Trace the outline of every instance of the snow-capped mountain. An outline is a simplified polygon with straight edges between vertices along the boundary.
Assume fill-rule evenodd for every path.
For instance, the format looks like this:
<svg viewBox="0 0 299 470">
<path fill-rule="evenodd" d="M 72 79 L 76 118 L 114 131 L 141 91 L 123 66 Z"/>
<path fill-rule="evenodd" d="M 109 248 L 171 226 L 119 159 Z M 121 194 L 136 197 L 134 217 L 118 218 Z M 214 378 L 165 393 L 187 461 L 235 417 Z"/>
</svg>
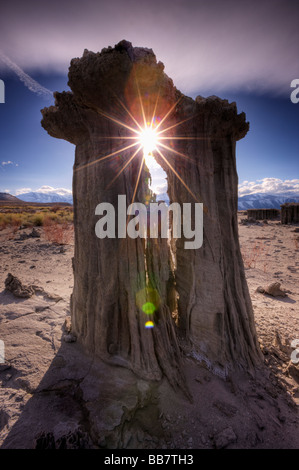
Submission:
<svg viewBox="0 0 299 470">
<path fill-rule="evenodd" d="M 275 195 L 264 193 L 256 193 L 239 197 L 238 202 L 238 209 L 241 210 L 265 208 L 270 208 L 280 209 L 281 204 L 296 202 L 294 203 L 299 203 L 299 194 L 294 195 L 282 194 Z M 39 203 L 66 203 L 73 204 L 73 200 L 71 192 L 72 191 L 61 189 L 57 191 L 46 189 L 48 190 L 26 192 L 18 195 L 17 197 L 23 201 Z M 157 196 L 157 201 L 162 200 L 169 204 L 169 198 L 166 192 Z"/>
<path fill-rule="evenodd" d="M 299 195 L 293 196 L 280 194 L 278 195 L 274 195 L 263 193 L 256 193 L 254 194 L 246 195 L 238 198 L 238 210 L 257 209 L 263 209 L 261 208 L 270 209 L 280 209 L 281 204 L 296 202 L 294 203 L 299 203 Z"/>
<path fill-rule="evenodd" d="M 23 193 L 18 195 L 18 198 L 22 200 L 27 202 L 44 203 L 53 203 L 57 202 L 62 203 L 66 203 L 73 204 L 73 201 L 72 194 L 67 193 L 63 194 L 59 194 L 53 191 L 49 192 L 45 192 L 31 191 L 33 192 Z"/>
</svg>

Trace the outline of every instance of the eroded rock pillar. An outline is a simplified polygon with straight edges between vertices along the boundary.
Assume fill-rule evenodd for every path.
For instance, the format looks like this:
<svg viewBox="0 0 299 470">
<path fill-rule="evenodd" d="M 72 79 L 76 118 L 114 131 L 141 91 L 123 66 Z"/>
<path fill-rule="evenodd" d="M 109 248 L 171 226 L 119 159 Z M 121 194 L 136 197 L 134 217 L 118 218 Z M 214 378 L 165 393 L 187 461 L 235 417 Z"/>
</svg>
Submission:
<svg viewBox="0 0 299 470">
<path fill-rule="evenodd" d="M 75 234 L 74 287 L 71 304 L 73 331 L 90 352 L 113 364 L 126 366 L 144 378 L 158 380 L 165 375 L 173 385 L 185 388 L 181 362 L 181 354 L 177 338 L 177 327 L 191 347 L 193 356 L 205 360 L 211 368 L 224 374 L 230 366 L 238 363 L 245 367 L 252 366 L 260 360 L 251 306 L 238 242 L 237 223 L 237 178 L 235 158 L 235 141 L 245 136 L 248 129 L 244 114 L 238 115 L 235 105 L 215 98 L 193 100 L 181 94 L 163 71 L 163 64 L 157 62 L 152 50 L 132 47 L 130 43 L 123 41 L 113 48 L 108 48 L 99 53 L 85 51 L 82 58 L 72 60 L 69 72 L 69 85 L 72 92 L 55 94 L 55 105 L 43 110 L 42 126 L 54 137 L 64 139 L 76 145 L 73 185 Z M 133 130 L 146 125 L 148 120 L 167 132 L 168 140 L 161 149 L 165 159 L 155 152 L 155 157 L 168 174 L 168 191 L 170 202 L 204 202 L 204 240 L 202 248 L 195 250 L 184 250 L 184 239 L 177 240 L 175 269 L 171 268 L 169 243 L 163 238 L 150 243 L 140 238 L 97 238 L 95 234 L 96 215 L 95 208 L 100 202 L 110 202 L 118 212 L 118 194 L 126 195 L 129 204 L 132 200 L 145 203 L 148 191 L 146 168 L 141 166 L 142 151 L 130 160 L 135 149 L 131 147 Z M 155 296 L 154 329 L 145 329 L 147 315 L 141 306 Z M 173 318 L 173 292 L 175 288 L 179 296 L 177 326 Z"/>
</svg>

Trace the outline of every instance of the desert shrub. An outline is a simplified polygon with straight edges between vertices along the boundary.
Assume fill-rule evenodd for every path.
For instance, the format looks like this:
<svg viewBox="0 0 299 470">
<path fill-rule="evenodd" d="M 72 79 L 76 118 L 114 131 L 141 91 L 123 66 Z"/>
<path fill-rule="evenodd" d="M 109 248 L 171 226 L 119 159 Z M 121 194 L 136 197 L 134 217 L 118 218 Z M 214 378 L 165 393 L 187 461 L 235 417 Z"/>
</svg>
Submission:
<svg viewBox="0 0 299 470">
<path fill-rule="evenodd" d="M 44 222 L 44 217 L 46 216 L 42 213 L 37 213 L 32 217 L 33 223 L 33 225 L 36 226 L 42 226 Z"/>
<path fill-rule="evenodd" d="M 0 214 L 0 226 L 1 230 L 2 230 L 8 227 L 12 227 L 14 230 L 14 231 L 18 229 L 18 228 L 21 224 L 22 220 L 22 216 L 21 214 L 7 213 L 3 213 L 5 214 Z"/>
<path fill-rule="evenodd" d="M 51 207 L 51 211 L 55 213 L 61 210 L 61 206 L 57 205 Z"/>
<path fill-rule="evenodd" d="M 257 262 L 260 266 L 262 263 L 264 272 L 266 272 L 268 265 L 268 263 L 265 257 L 266 257 L 268 253 L 268 249 L 261 243 L 256 242 L 253 246 L 247 249 L 241 248 L 242 257 L 243 259 L 244 267 L 248 269 L 251 268 L 255 268 L 257 264 Z"/>
<path fill-rule="evenodd" d="M 51 207 L 38 207 L 34 208 L 31 206 L 23 206 L 21 207 L 8 207 L 10 208 L 3 207 L 1 208 L 0 217 L 0 231 L 9 227 L 14 234 L 22 225 L 24 228 L 36 226 L 43 226 L 46 219 L 48 226 L 50 221 L 54 223 L 63 225 L 66 232 L 71 231 L 71 230 L 68 226 L 73 224 L 73 208 L 69 207 L 61 208 L 61 206 L 54 207 L 54 212 Z"/>
<path fill-rule="evenodd" d="M 44 224 L 43 224 L 45 236 L 50 242 L 59 244 L 61 245 L 66 244 L 70 244 L 73 236 L 73 224 L 66 222 L 60 222 L 54 219 L 47 215 L 44 219 Z"/>
</svg>

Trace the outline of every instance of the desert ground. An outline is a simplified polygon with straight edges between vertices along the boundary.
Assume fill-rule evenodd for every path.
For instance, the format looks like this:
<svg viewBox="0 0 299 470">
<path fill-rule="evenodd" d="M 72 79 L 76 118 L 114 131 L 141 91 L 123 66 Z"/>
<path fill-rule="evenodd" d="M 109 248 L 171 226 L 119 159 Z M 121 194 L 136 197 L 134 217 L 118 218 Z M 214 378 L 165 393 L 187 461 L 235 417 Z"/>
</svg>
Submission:
<svg viewBox="0 0 299 470">
<path fill-rule="evenodd" d="M 299 368 L 290 362 L 292 351 L 291 342 L 299 337 L 299 225 L 282 225 L 277 221 L 243 224 L 244 214 L 239 212 L 239 236 L 247 280 L 253 306 L 257 332 L 265 362 L 254 375 L 238 370 L 226 380 L 216 376 L 203 364 L 199 363 L 190 355 L 186 354 L 185 361 L 186 380 L 193 399 L 189 401 L 181 392 L 175 392 L 165 379 L 160 383 L 150 383 L 140 379 L 128 370 L 103 364 L 99 359 L 87 356 L 69 330 L 70 298 L 73 286 L 72 261 L 74 246 L 73 239 L 68 240 L 68 244 L 58 244 L 47 239 L 43 227 L 37 227 L 38 236 L 32 236 L 32 226 L 10 233 L 9 228 L 0 231 L 0 338 L 5 344 L 5 362 L 0 365 L 0 447 L 5 448 L 139 448 L 143 449 L 278 448 L 299 448 Z M 28 298 L 19 298 L 4 287 L 9 272 L 16 277 L 34 293 Z M 281 284 L 282 295 L 276 297 L 266 293 L 267 287 L 276 282 Z"/>
</svg>

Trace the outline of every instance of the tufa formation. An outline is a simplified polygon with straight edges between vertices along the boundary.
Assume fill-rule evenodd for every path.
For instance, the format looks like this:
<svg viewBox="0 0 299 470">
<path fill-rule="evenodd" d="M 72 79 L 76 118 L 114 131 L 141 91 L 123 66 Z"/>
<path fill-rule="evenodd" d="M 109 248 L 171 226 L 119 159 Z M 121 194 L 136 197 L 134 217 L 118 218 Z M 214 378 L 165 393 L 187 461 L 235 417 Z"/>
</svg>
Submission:
<svg viewBox="0 0 299 470">
<path fill-rule="evenodd" d="M 261 360 L 254 322 L 253 311 L 245 277 L 238 239 L 237 210 L 237 177 L 235 152 L 236 142 L 245 136 L 249 128 L 244 113 L 238 114 L 236 104 L 213 96 L 206 98 L 199 96 L 194 100 L 178 91 L 151 49 L 133 47 L 128 41 L 123 41 L 96 54 L 85 49 L 83 56 L 72 60 L 69 70 L 69 84 L 71 92 L 55 93 L 55 105 L 42 110 L 42 126 L 53 137 L 69 141 L 76 145 L 73 182 L 75 239 L 74 272 L 74 288 L 71 300 L 72 331 L 89 352 L 109 363 L 126 367 L 146 380 L 159 380 L 165 375 L 174 387 L 179 387 L 187 393 L 182 364 L 186 353 L 204 364 L 217 375 L 225 377 L 235 368 L 253 369 Z M 153 155 L 167 174 L 169 203 L 202 202 L 204 206 L 203 245 L 199 250 L 184 250 L 184 238 L 174 239 L 108 238 L 100 239 L 95 236 L 95 207 L 102 202 L 110 202 L 116 209 L 118 195 L 127 195 L 127 201 L 145 202 L 149 196 L 148 181 L 149 175 L 146 166 L 141 167 L 142 151 L 126 166 L 135 149 L 127 148 L 132 142 L 132 129 L 153 117 L 160 125 L 160 130 L 167 129 L 168 142 L 162 157 L 158 152 Z M 149 314 L 142 307 L 151 303 L 154 328 L 144 328 Z M 139 175 L 139 186 L 135 187 Z M 119 172 L 125 165 L 125 171 Z"/>
</svg>

